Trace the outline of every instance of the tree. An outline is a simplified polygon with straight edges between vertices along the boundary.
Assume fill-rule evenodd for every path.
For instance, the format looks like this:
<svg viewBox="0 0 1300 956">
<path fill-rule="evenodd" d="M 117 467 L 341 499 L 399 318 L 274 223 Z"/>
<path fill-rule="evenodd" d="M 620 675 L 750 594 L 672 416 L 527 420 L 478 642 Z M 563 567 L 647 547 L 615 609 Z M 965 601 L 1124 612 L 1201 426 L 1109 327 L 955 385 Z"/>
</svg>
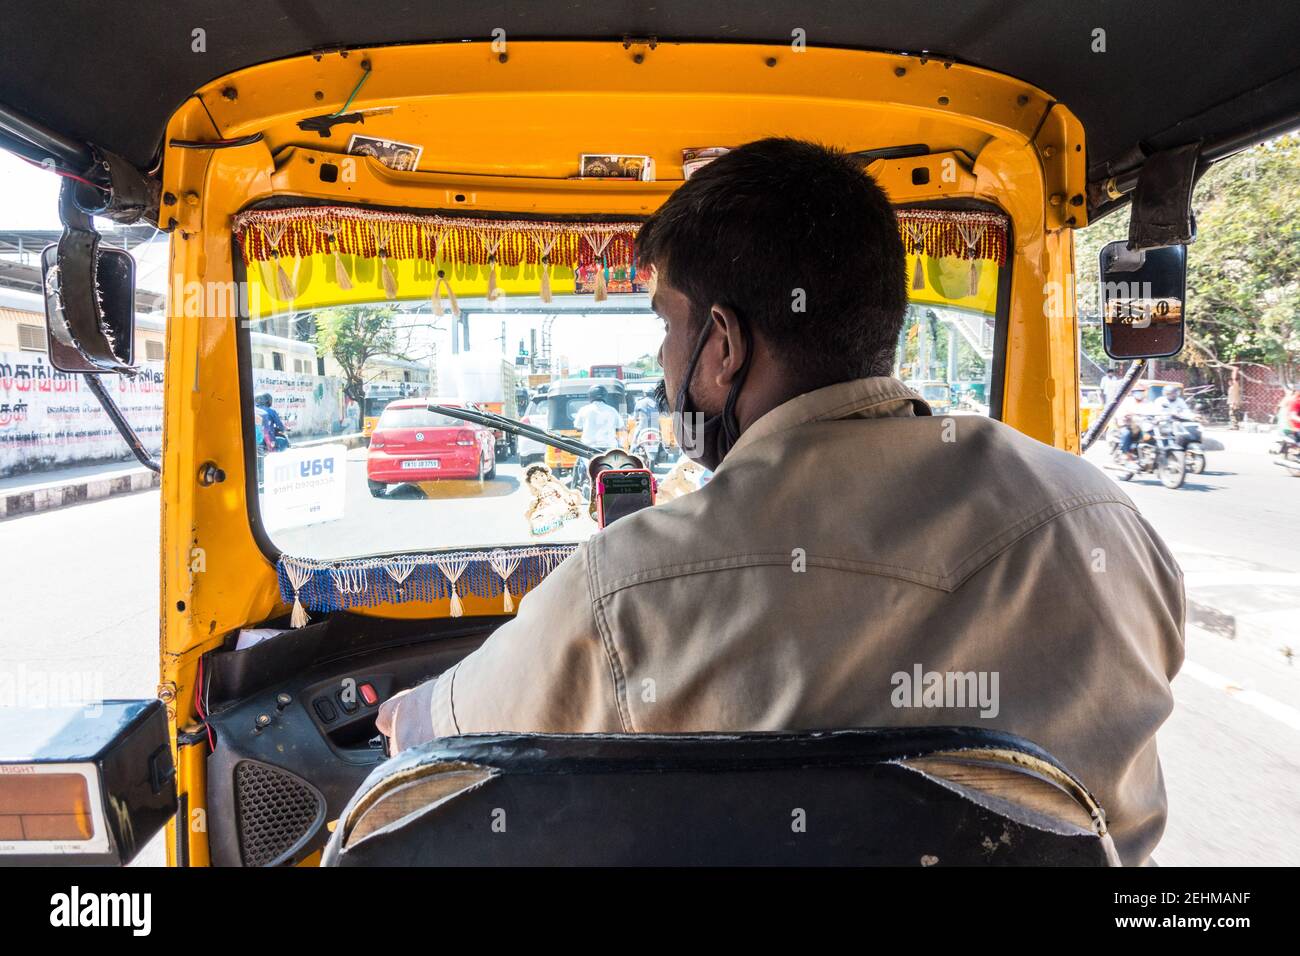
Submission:
<svg viewBox="0 0 1300 956">
<path fill-rule="evenodd" d="M 318 353 L 331 355 L 344 373 L 344 393 L 359 404 L 364 404 L 367 364 L 375 356 L 406 357 L 399 352 L 397 335 L 392 325 L 394 310 L 390 307 L 349 306 L 320 312 L 317 316 L 315 339 Z"/>
<path fill-rule="evenodd" d="M 1198 184 L 1193 197 L 1198 234 L 1188 251 L 1187 315 L 1186 344 L 1180 360 L 1191 366 L 1201 366 L 1220 374 L 1222 369 L 1249 363 L 1271 366 L 1281 379 L 1293 379 L 1300 356 L 1300 225 L 1293 213 L 1300 204 L 1300 136 L 1292 134 L 1257 146 L 1213 167 Z M 1123 209 L 1076 235 L 1076 259 L 1080 284 L 1079 314 L 1096 314 L 1097 253 L 1106 242 L 1127 237 L 1128 213 Z M 1095 360 L 1104 364 L 1099 328 L 1083 327 L 1083 349 Z"/>
</svg>

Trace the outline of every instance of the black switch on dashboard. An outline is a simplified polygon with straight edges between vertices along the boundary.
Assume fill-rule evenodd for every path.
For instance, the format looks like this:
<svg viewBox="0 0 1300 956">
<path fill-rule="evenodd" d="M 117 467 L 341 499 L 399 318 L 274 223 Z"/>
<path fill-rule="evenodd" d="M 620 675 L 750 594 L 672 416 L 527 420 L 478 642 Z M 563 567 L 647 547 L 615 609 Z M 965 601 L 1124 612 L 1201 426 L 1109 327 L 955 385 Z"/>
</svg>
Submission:
<svg viewBox="0 0 1300 956">
<path fill-rule="evenodd" d="M 313 706 L 317 714 L 322 721 L 327 723 L 332 721 L 337 718 L 337 713 L 333 705 L 330 700 L 324 697 L 320 697 L 313 701 Z"/>
<path fill-rule="evenodd" d="M 359 705 L 356 699 L 354 690 L 344 690 L 337 693 L 337 699 L 344 712 L 348 714 L 354 713 L 359 709 Z"/>
</svg>

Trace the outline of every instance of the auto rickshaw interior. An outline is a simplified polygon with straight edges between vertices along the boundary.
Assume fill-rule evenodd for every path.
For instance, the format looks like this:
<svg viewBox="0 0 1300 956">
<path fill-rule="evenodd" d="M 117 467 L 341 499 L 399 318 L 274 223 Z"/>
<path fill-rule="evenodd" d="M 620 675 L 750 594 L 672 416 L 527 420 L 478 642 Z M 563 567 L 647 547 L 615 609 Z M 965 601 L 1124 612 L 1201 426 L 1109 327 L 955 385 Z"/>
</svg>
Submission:
<svg viewBox="0 0 1300 956">
<path fill-rule="evenodd" d="M 520 805 L 567 805 L 569 824 L 501 863 L 588 859 L 574 821 L 620 802 L 619 774 L 673 765 L 681 783 L 622 804 L 625 825 L 644 824 L 622 853 L 649 853 L 684 794 L 728 794 L 746 745 L 709 740 L 448 742 L 386 763 L 374 722 L 379 702 L 452 666 L 508 618 L 519 600 L 595 528 L 585 519 L 541 521 L 522 467 L 481 427 L 412 420 L 372 446 L 389 402 L 441 394 L 447 382 L 533 367 L 541 343 L 555 382 L 605 364 L 653 371 L 655 320 L 633 243 L 637 227 L 684 179 L 693 151 L 781 135 L 827 142 L 855 155 L 896 204 L 912 300 L 895 373 L 954 414 L 987 414 L 1060 449 L 1080 450 L 1073 230 L 1131 201 L 1137 249 L 1178 248 L 1192 238 L 1186 197 L 1206 166 L 1295 119 L 1281 93 L 1232 114 L 1223 105 L 1261 85 L 1249 69 L 1228 81 L 1150 66 L 1124 46 L 1108 64 L 1115 88 L 1101 91 L 1066 28 L 1089 35 L 1085 16 L 987 26 L 973 47 L 929 12 L 895 38 L 882 9 L 876 33 L 845 13 L 819 43 L 763 16 L 745 43 L 672 3 L 659 30 L 604 31 L 570 19 L 595 7 L 580 4 L 525 36 L 449 23 L 444 37 L 373 10 L 374 24 L 334 22 L 328 48 L 306 27 L 248 37 L 206 63 L 163 68 L 172 102 L 137 118 L 118 101 L 105 128 L 33 85 L 4 90 L 0 145 L 104 178 L 65 187 L 67 233 L 84 243 L 95 230 L 87 211 L 148 218 L 170 233 L 173 286 L 168 334 L 162 517 L 163 567 L 159 696 L 168 724 L 179 810 L 167 833 L 172 865 L 316 863 L 338 820 L 329 862 L 472 861 L 489 852 L 417 811 L 496 779 Z M 1023 860 L 1114 862 L 1086 790 L 1029 743 L 957 729 L 924 737 L 834 735 L 747 742 L 774 755 L 764 786 L 779 792 L 812 760 L 827 799 L 848 786 L 895 794 L 902 831 L 944 826 L 975 812 L 1032 829 L 1048 813 L 1060 845 L 1034 847 Z M 355 439 L 338 435 L 259 460 L 253 395 L 271 368 L 259 364 L 260 335 L 311 342 L 324 356 L 347 323 L 373 323 L 382 351 L 427 370 L 425 379 L 400 363 L 354 390 L 305 387 L 292 410 L 299 421 L 354 418 Z M 80 370 L 127 371 L 112 298 L 88 302 L 85 251 L 59 245 L 63 285 L 50 293 L 51 336 Z M 1052 793 L 998 804 L 939 785 L 963 751 Z M 1128 358 L 1162 353 L 1139 333 L 1161 299 L 1182 313 L 1181 286 L 1152 296 L 1118 295 Z M 696 861 L 754 861 L 735 833 L 715 833 Z M 927 769 L 913 784 L 892 772 L 905 757 Z M 877 861 L 910 859 L 913 843 L 899 838 Z M 845 861 L 829 843 L 821 857 L 773 856 L 768 860 Z M 541 448 L 557 481 L 573 464 Z M 466 796 L 449 802 L 453 814 L 482 809 Z M 521 418 L 513 386 L 495 399 Z M 619 773 L 588 777 L 591 758 Z M 466 356 L 495 355 L 487 374 Z M 404 848 L 381 837 L 407 828 Z"/>
</svg>

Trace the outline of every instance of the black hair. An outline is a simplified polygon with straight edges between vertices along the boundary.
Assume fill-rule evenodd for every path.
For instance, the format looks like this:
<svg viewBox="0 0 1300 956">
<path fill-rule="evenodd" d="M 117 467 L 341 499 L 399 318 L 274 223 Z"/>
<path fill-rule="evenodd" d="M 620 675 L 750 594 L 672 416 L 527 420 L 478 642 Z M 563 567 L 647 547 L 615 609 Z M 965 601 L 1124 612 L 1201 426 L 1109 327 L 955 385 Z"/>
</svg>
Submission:
<svg viewBox="0 0 1300 956">
<path fill-rule="evenodd" d="M 906 258 L 894 211 L 885 194 L 856 159 L 836 149 L 790 138 L 767 138 L 738 147 L 699 170 L 673 194 L 641 228 L 635 245 L 641 266 L 651 266 L 692 302 L 692 321 L 697 329 L 714 303 L 731 308 L 786 361 L 795 381 L 809 389 L 865 376 L 890 374 L 907 305 Z"/>
</svg>

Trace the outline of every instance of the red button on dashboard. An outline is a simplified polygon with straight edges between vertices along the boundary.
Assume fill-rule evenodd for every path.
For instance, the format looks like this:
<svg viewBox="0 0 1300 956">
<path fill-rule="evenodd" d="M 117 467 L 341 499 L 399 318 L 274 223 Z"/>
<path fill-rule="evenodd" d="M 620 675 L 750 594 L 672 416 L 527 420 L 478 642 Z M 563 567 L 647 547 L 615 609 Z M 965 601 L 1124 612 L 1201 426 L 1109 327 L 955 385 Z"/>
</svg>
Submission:
<svg viewBox="0 0 1300 956">
<path fill-rule="evenodd" d="M 372 684 L 366 683 L 362 683 L 358 689 L 362 699 L 367 706 L 374 706 L 378 701 L 378 695 Z"/>
</svg>

